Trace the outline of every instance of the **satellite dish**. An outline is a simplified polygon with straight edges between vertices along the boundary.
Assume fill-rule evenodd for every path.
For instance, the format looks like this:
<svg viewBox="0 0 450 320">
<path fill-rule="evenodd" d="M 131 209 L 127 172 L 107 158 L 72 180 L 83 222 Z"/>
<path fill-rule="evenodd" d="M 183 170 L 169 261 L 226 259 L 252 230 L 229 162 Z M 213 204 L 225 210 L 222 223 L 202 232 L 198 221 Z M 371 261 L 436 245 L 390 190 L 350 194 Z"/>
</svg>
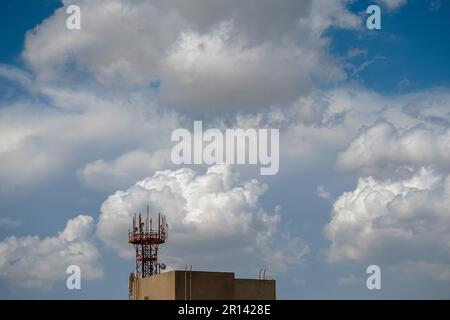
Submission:
<svg viewBox="0 0 450 320">
<path fill-rule="evenodd" d="M 160 265 L 160 269 L 163 270 L 167 269 L 166 268 L 166 264 L 162 263 Z"/>
</svg>

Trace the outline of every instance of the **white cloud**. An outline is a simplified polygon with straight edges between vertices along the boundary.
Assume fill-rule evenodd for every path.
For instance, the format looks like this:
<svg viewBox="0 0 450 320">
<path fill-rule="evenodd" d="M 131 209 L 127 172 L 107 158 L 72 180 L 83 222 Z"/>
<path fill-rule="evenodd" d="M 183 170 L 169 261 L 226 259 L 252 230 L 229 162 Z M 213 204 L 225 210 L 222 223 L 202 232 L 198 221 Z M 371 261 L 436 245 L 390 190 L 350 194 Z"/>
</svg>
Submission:
<svg viewBox="0 0 450 320">
<path fill-rule="evenodd" d="M 98 261 L 99 257 L 98 251 L 90 239 L 94 226 L 94 222 L 91 216 L 80 215 L 69 220 L 64 230 L 59 232 L 57 236 L 42 238 L 38 236 L 27 236 L 21 237 L 9 236 L 0 242 L 0 279 L 11 285 L 29 288 L 50 288 L 54 282 L 63 279 L 67 278 L 66 269 L 69 265 L 74 264 L 80 266 L 83 280 L 87 280 L 96 279 L 102 276 L 103 272 Z"/>
<path fill-rule="evenodd" d="M 359 128 L 366 123 L 371 123 L 377 118 L 378 114 L 389 101 L 387 98 L 363 89 L 340 88 L 332 90 L 315 92 L 308 96 L 302 97 L 288 107 L 273 108 L 271 113 L 261 114 L 258 125 L 262 127 L 267 126 L 281 127 L 280 138 L 281 143 L 280 148 L 281 161 L 280 173 L 289 168 L 299 170 L 305 168 L 309 170 L 316 167 L 334 165 L 337 150 L 345 148 L 357 133 Z"/>
<path fill-rule="evenodd" d="M 21 221 L 16 220 L 9 217 L 2 217 L 4 218 L 0 218 L 0 226 L 13 227 L 17 227 L 21 225 L 22 224 Z"/>
<path fill-rule="evenodd" d="M 266 266 L 272 271 L 282 271 L 291 266 L 300 263 L 308 251 L 307 245 L 299 238 L 286 234 L 279 245 L 275 242 L 280 221 L 280 214 L 269 214 L 260 205 L 259 198 L 268 188 L 256 180 L 240 182 L 229 166 L 214 166 L 209 168 L 204 175 L 185 168 L 174 171 L 167 170 L 158 172 L 153 176 L 140 181 L 126 191 L 118 191 L 109 197 L 102 205 L 101 213 L 97 229 L 98 236 L 105 244 L 117 250 L 122 257 L 131 258 L 133 254 L 132 247 L 126 242 L 126 230 L 130 228 L 131 218 L 135 212 L 142 212 L 149 204 L 152 213 L 162 212 L 166 215 L 170 231 L 168 243 L 161 252 L 163 258 L 169 265 L 179 267 L 191 264 L 197 269 L 205 268 L 253 271 L 259 266 Z"/>
<path fill-rule="evenodd" d="M 43 92 L 56 108 L 49 108 L 41 105 L 18 103 L 0 108 L 0 192 L 4 193 L 30 186 L 49 179 L 65 171 L 77 172 L 82 184 L 92 190 L 110 191 L 127 186 L 157 170 L 171 168 L 172 162 L 164 160 L 165 150 L 171 149 L 170 134 L 173 129 L 192 126 L 192 122 L 175 112 L 162 111 L 143 93 L 128 95 L 95 94 L 85 90 L 58 89 L 54 87 L 44 87 Z M 334 164 L 337 150 L 347 150 L 340 154 L 338 164 L 340 168 L 361 170 L 365 173 L 382 172 L 383 158 L 392 157 L 392 165 L 405 161 L 404 165 L 430 165 L 432 161 L 446 167 L 445 142 L 447 138 L 443 133 L 450 120 L 448 114 L 448 94 L 445 90 L 392 97 L 387 97 L 359 88 L 339 88 L 327 91 L 317 91 L 296 100 L 293 104 L 287 106 L 281 105 L 255 114 L 239 113 L 227 123 L 220 115 L 210 119 L 209 125 L 221 128 L 240 127 L 265 127 L 280 128 L 280 141 L 281 171 L 294 166 L 299 169 L 322 165 L 327 161 Z M 414 162 L 395 148 L 400 142 L 388 142 L 396 150 L 386 154 L 377 148 L 359 151 L 374 155 L 364 163 L 364 158 L 345 157 L 345 153 L 354 154 L 355 148 L 351 143 L 361 126 L 373 124 L 379 116 L 390 120 L 398 132 L 391 137 L 402 137 L 405 131 L 425 122 L 432 139 L 438 138 L 439 145 L 426 147 L 435 151 L 422 156 L 424 160 Z M 434 154 L 443 161 L 430 158 Z M 361 134 L 355 143 L 366 136 Z M 420 152 L 413 157 L 421 157 Z"/>
<path fill-rule="evenodd" d="M 366 57 L 368 53 L 368 50 L 364 48 L 360 48 L 355 47 L 351 48 L 347 51 L 347 57 L 351 59 L 353 58 L 360 57 Z"/>
<path fill-rule="evenodd" d="M 63 7 L 27 34 L 23 57 L 32 75 L 6 67 L 2 69 L 11 77 L 19 81 L 33 82 L 32 86 L 51 106 L 22 103 L 6 106 L 0 111 L 0 181 L 9 181 L 0 185 L 0 193 L 18 191 L 68 171 L 76 171 L 85 186 L 97 190 L 122 187 L 158 169 L 170 168 L 151 155 L 169 147 L 170 130 L 180 127 L 178 114 L 159 112 L 163 107 L 172 106 L 189 111 L 193 108 L 202 108 L 212 115 L 221 107 L 228 111 L 237 106 L 244 109 L 275 104 L 281 107 L 298 99 L 299 94 L 309 95 L 311 74 L 325 81 L 341 79 L 345 76 L 326 49 L 329 41 L 321 36 L 328 27 L 358 28 L 360 18 L 346 10 L 347 1 L 259 1 L 251 2 L 196 1 L 188 5 L 183 1 L 135 1 L 131 4 L 124 1 L 108 1 L 79 1 L 82 11 L 82 30 L 70 33 L 65 27 L 66 14 Z M 322 116 L 312 109 L 303 112 L 314 121 Z M 156 90 L 150 89 L 150 82 L 161 80 L 161 87 Z M 147 153 L 152 164 L 147 166 L 143 155 L 135 152 Z"/>
<path fill-rule="evenodd" d="M 184 103 L 189 107 L 214 108 L 227 108 L 234 107 L 259 108 L 276 104 L 285 104 L 295 100 L 298 95 L 307 92 L 311 86 L 308 76 L 317 70 L 320 64 L 317 60 L 323 57 L 314 54 L 314 49 L 299 48 L 294 45 L 281 46 L 268 43 L 262 44 L 257 47 L 250 47 L 245 43 L 228 43 L 229 32 L 220 29 L 211 34 L 201 35 L 193 33 L 183 34 L 173 47 L 167 58 L 167 68 L 163 77 L 161 89 L 157 96 L 163 105 L 178 106 Z M 344 78 L 335 67 L 334 70 L 336 77 Z"/>
<path fill-rule="evenodd" d="M 10 65 L 1 64 L 0 62 L 0 77 L 3 77 L 10 80 L 17 82 L 25 88 L 30 89 L 31 89 L 33 82 L 30 75 L 21 69 Z"/>
<path fill-rule="evenodd" d="M 407 0 L 377 0 L 377 2 L 381 3 L 387 7 L 388 9 L 392 11 L 397 9 L 401 7 L 407 3 Z"/>
<path fill-rule="evenodd" d="M 397 170 L 401 167 L 411 168 L 409 170 L 417 169 L 422 166 L 432 166 L 447 171 L 450 169 L 450 129 L 428 127 L 424 125 L 416 126 L 410 129 L 398 129 L 392 124 L 386 121 L 380 121 L 372 126 L 363 128 L 357 138 L 342 152 L 338 156 L 337 164 L 341 168 L 346 169 L 359 170 L 365 174 L 376 174 L 389 173 Z"/>
<path fill-rule="evenodd" d="M 345 74 L 326 50 L 329 41 L 322 37 L 324 31 L 333 26 L 343 28 L 358 28 L 361 23 L 360 17 L 347 10 L 348 1 L 302 1 L 290 0 L 276 1 L 262 0 L 237 1 L 197 0 L 189 2 L 175 0 L 169 1 L 132 1 L 113 0 L 95 1 L 77 1 L 82 10 L 82 30 L 68 33 L 65 27 L 66 14 L 63 8 L 59 9 L 33 31 L 27 34 L 23 56 L 41 84 L 54 84 L 67 87 L 88 73 L 105 89 L 124 92 L 133 89 L 149 90 L 151 81 L 160 81 L 161 85 L 155 96 L 160 105 L 184 109 L 218 109 L 267 107 L 273 104 L 284 104 L 294 101 L 299 95 L 308 93 L 311 87 L 311 76 L 326 82 L 345 79 Z"/>
<path fill-rule="evenodd" d="M 0 108 L 0 193 L 8 193 L 28 187 L 33 187 L 38 183 L 59 175 L 63 172 L 81 170 L 83 179 L 87 186 L 107 188 L 106 181 L 93 181 L 93 179 L 104 177 L 107 171 L 116 176 L 111 181 L 112 185 L 134 182 L 129 180 L 130 176 L 134 178 L 141 173 L 140 178 L 151 169 L 162 169 L 157 165 L 163 165 L 163 149 L 169 148 L 171 130 L 180 126 L 177 114 L 169 112 L 161 112 L 141 96 L 123 98 L 99 96 L 95 97 L 84 91 L 74 92 L 61 91 L 48 93 L 58 109 L 32 104 L 20 103 Z M 151 162 L 147 165 L 144 158 L 132 149 L 154 155 L 147 157 Z M 120 170 L 127 170 L 125 174 Z M 111 160 L 117 157 L 117 161 Z"/>
<path fill-rule="evenodd" d="M 337 279 L 336 282 L 339 285 L 354 285 L 358 284 L 361 285 L 365 285 L 365 279 L 361 277 L 358 277 L 352 274 L 349 275 L 345 276 L 344 276 Z"/>
<path fill-rule="evenodd" d="M 345 146 L 338 148 L 336 164 L 341 169 L 358 171 L 364 175 L 372 175 L 378 177 L 395 176 L 403 176 L 415 171 L 422 166 L 428 166 L 442 172 L 449 172 L 450 131 L 449 96 L 448 90 L 440 89 L 435 89 L 412 94 L 400 95 L 388 97 L 375 95 L 369 91 L 361 97 L 361 93 L 352 94 L 352 106 L 346 115 L 355 118 L 356 122 L 351 135 L 358 131 L 355 137 Z"/>
<path fill-rule="evenodd" d="M 326 191 L 324 186 L 318 186 L 316 190 L 316 192 L 317 196 L 330 202 L 334 202 L 334 198 L 332 194 L 330 192 Z"/>
<path fill-rule="evenodd" d="M 170 150 L 158 150 L 152 153 L 149 153 L 142 150 L 132 150 L 111 161 L 97 160 L 86 164 L 83 169 L 77 172 L 83 184 L 87 187 L 94 190 L 107 191 L 114 189 L 128 187 L 144 176 L 151 175 L 156 171 L 163 168 L 167 169 L 173 166 L 170 157 Z"/>
<path fill-rule="evenodd" d="M 325 227 L 325 234 L 332 244 L 327 254 L 331 262 L 346 261 L 370 262 L 390 266 L 397 270 L 429 275 L 437 279 L 450 281 L 449 273 L 450 259 L 450 215 L 448 209 L 450 205 L 450 176 L 436 174 L 430 169 L 423 168 L 409 179 L 387 180 L 378 180 L 371 177 L 359 179 L 357 187 L 351 192 L 346 192 L 339 197 L 334 204 L 330 223 Z M 436 269 L 441 272 L 429 272 Z"/>
<path fill-rule="evenodd" d="M 258 200 L 267 187 L 255 180 L 242 182 L 229 171 L 213 167 L 204 175 L 187 169 L 160 172 L 151 176 L 155 170 L 171 168 L 171 163 L 164 161 L 171 130 L 182 127 L 179 114 L 161 111 L 162 107 L 175 107 L 191 115 L 192 109 L 200 109 L 202 116 L 219 113 L 217 109 L 244 110 L 229 126 L 279 126 L 281 130 L 282 171 L 290 175 L 316 167 L 323 171 L 335 163 L 337 150 L 346 149 L 339 155 L 338 164 L 341 168 L 360 171 L 375 177 L 362 179 L 356 190 L 337 199 L 327 235 L 333 242 L 329 257 L 363 261 L 371 250 L 403 272 L 421 271 L 445 280 L 449 277 L 445 234 L 438 228 L 448 228 L 448 221 L 439 204 L 448 206 L 446 174 L 415 174 L 420 166 L 427 165 L 443 172 L 448 170 L 448 94 L 420 93 L 416 95 L 384 96 L 357 87 L 312 92 L 311 76 L 323 82 L 335 82 L 345 78 L 344 72 L 328 51 L 329 40 L 323 33 L 331 26 L 358 29 L 362 18 L 346 10 L 347 1 L 250 0 L 210 1 L 159 0 L 153 1 L 86 1 L 78 1 L 82 8 L 82 30 L 70 33 L 65 27 L 66 13 L 61 9 L 27 34 L 23 58 L 31 73 L 0 64 L 0 75 L 41 93 L 50 105 L 20 104 L 0 108 L 0 192 L 49 181 L 52 176 L 77 172 L 81 182 L 90 189 L 103 191 L 124 188 L 145 176 L 150 176 L 125 191 L 117 191 L 104 202 L 97 234 L 124 257 L 130 257 L 131 247 L 125 242 L 131 214 L 150 204 L 154 213 L 160 210 L 168 215 L 172 235 L 162 253 L 169 264 L 258 270 L 257 264 L 281 271 L 302 261 L 309 249 L 300 238 L 287 234 L 280 237 L 280 215 L 266 212 Z M 8 241 L 33 257 L 51 245 L 58 251 L 66 250 L 52 243 L 58 240 L 73 249 L 86 245 L 87 260 L 94 261 L 94 247 L 76 235 L 88 229 L 81 219 L 58 236 L 42 239 L 36 237 L 8 238 L 1 243 L 6 253 L 0 257 L 21 264 L 3 245 Z M 31 270 L 24 281 L 26 286 L 42 285 L 43 281 Z M 407 0 L 381 0 L 391 11 L 400 8 Z M 406 176 L 396 174 L 391 181 L 380 180 L 378 175 L 396 173 L 400 166 L 407 169 Z M 6 278 L 19 279 L 15 269 L 6 264 L 0 267 Z M 422 196 L 431 198 L 430 215 L 421 206 Z M 273 107 L 254 116 L 244 112 L 266 106 Z M 348 57 L 365 56 L 364 49 L 348 51 Z M 325 189 L 318 189 L 318 194 L 331 200 Z M 406 245 L 409 234 L 415 251 Z M 226 123 L 223 118 L 213 118 L 211 122 Z M 389 119 L 389 123 L 375 121 L 379 118 Z M 158 90 L 150 84 L 162 83 Z M 391 152 L 381 152 L 384 144 Z M 356 229 L 355 241 L 350 237 Z"/>
</svg>

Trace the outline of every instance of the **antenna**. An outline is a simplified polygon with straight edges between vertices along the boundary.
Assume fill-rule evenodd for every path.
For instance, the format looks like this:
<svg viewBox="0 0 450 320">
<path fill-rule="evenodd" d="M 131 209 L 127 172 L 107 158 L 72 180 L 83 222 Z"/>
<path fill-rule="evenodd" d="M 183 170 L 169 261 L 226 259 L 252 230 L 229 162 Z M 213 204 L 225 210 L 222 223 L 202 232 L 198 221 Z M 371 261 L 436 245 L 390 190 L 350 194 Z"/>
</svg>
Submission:
<svg viewBox="0 0 450 320">
<path fill-rule="evenodd" d="M 143 220 L 140 212 L 139 214 L 138 221 L 136 221 L 136 212 L 133 218 L 133 227 L 132 231 L 129 230 L 128 242 L 134 245 L 136 256 L 136 278 L 143 278 L 154 275 L 159 274 L 161 270 L 165 270 L 165 264 L 158 264 L 158 247 L 166 242 L 168 232 L 165 217 L 164 215 L 158 214 L 158 226 L 156 230 L 152 230 L 152 220 L 150 217 L 149 206 L 147 206 L 147 216 Z"/>
<path fill-rule="evenodd" d="M 146 230 L 148 233 L 149 229 L 149 207 L 147 204 L 147 210 L 146 225 Z"/>
</svg>

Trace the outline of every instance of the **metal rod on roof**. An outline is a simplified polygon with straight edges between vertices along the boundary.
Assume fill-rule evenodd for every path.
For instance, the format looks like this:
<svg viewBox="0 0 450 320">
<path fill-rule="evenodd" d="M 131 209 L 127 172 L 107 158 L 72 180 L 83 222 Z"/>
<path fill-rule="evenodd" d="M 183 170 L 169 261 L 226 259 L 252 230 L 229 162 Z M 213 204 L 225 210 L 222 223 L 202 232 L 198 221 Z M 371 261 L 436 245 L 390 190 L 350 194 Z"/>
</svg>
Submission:
<svg viewBox="0 0 450 320">
<path fill-rule="evenodd" d="M 190 289 L 189 300 L 192 300 L 192 264 L 190 267 Z"/>
<path fill-rule="evenodd" d="M 146 230 L 148 233 L 149 229 L 149 207 L 147 204 L 147 211 L 146 226 Z"/>
<path fill-rule="evenodd" d="M 184 272 L 185 278 L 185 283 L 184 287 L 185 291 L 185 299 L 183 300 L 187 300 L 187 264 L 185 267 L 185 274 Z"/>
</svg>

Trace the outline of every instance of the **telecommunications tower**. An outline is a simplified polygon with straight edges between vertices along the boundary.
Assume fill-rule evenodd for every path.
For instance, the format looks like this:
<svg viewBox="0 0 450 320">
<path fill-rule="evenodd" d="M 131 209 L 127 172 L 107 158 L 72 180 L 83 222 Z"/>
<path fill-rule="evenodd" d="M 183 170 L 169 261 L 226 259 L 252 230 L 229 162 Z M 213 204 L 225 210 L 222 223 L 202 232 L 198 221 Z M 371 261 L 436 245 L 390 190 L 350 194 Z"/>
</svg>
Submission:
<svg viewBox="0 0 450 320">
<path fill-rule="evenodd" d="M 166 242 L 168 234 L 168 226 L 164 215 L 158 214 L 158 220 L 156 228 L 152 230 L 152 219 L 149 219 L 149 208 L 147 205 L 147 215 L 144 221 L 140 213 L 138 217 L 134 216 L 133 221 L 132 230 L 129 230 L 128 242 L 134 245 L 136 256 L 136 278 L 143 278 L 158 274 L 165 269 L 165 265 L 158 263 L 158 247 Z"/>
</svg>

